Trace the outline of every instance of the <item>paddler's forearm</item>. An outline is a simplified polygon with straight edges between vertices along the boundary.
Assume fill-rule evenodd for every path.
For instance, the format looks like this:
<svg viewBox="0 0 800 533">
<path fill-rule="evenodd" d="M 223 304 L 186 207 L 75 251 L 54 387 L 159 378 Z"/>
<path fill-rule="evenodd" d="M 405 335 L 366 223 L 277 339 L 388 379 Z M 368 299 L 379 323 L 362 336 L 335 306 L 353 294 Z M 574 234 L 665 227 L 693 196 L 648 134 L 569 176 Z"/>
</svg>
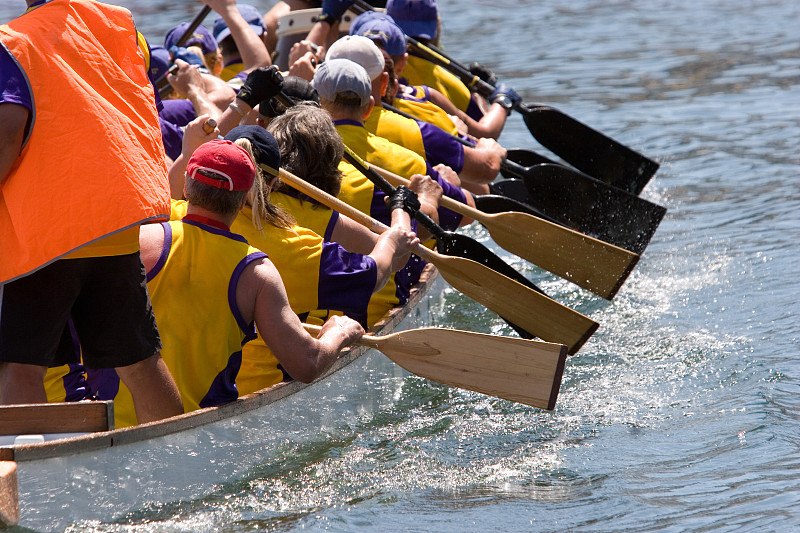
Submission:
<svg viewBox="0 0 800 533">
<path fill-rule="evenodd" d="M 25 127 L 28 120 L 29 112 L 27 108 L 21 105 L 6 103 L 0 104 L 0 185 L 4 182 L 10 173 L 11 169 L 19 155 L 21 150 L 25 132 Z"/>
</svg>

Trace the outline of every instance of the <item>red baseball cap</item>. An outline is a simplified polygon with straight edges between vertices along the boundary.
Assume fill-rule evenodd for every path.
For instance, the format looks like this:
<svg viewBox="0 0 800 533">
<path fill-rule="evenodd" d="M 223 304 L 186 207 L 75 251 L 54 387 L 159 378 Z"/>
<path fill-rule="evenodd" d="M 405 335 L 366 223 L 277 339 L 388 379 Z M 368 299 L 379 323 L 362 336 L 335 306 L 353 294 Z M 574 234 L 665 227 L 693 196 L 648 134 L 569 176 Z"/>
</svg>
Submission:
<svg viewBox="0 0 800 533">
<path fill-rule="evenodd" d="M 189 177 L 208 185 L 232 191 L 246 191 L 250 189 L 254 182 L 256 171 L 250 155 L 241 147 L 228 140 L 215 139 L 205 143 L 195 150 L 188 162 L 186 172 Z M 204 170 L 212 172 L 220 178 L 206 176 L 197 171 Z"/>
</svg>

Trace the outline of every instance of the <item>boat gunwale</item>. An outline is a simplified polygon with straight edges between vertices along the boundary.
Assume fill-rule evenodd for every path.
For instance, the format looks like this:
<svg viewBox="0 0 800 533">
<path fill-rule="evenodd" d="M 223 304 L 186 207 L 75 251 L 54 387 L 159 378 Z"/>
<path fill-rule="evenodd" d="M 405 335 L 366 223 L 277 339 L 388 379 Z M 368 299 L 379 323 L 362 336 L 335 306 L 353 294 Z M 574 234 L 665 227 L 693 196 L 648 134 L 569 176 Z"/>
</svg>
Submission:
<svg viewBox="0 0 800 533">
<path fill-rule="evenodd" d="M 134 443 L 181 432 L 234 417 L 260 408 L 292 395 L 327 378 L 361 357 L 373 348 L 358 346 L 344 351 L 325 373 L 311 383 L 303 383 L 298 381 L 282 382 L 267 388 L 245 395 L 232 402 L 218 406 L 204 408 L 161 420 L 129 427 L 68 437 L 37 443 L 0 447 L 0 460 L 23 462 L 79 454 Z M 368 333 L 377 335 L 389 333 L 405 319 L 427 293 L 438 276 L 438 272 L 432 264 L 427 264 L 418 282 L 412 286 L 407 304 L 392 308 Z"/>
</svg>

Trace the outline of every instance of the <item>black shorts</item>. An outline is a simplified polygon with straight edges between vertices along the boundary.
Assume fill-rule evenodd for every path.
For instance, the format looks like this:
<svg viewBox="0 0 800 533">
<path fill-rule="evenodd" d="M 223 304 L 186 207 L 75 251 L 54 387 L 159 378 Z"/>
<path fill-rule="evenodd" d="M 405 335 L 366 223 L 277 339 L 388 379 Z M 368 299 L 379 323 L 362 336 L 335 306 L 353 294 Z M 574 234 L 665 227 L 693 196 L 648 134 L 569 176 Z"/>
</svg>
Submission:
<svg viewBox="0 0 800 533">
<path fill-rule="evenodd" d="M 145 271 L 138 252 L 129 255 L 59 260 L 27 276 L 0 286 L 0 361 L 52 366 L 76 361 L 76 347 L 78 342 L 85 367 L 95 369 L 127 366 L 148 358 L 161 350 L 161 344 L 146 284 Z"/>
</svg>

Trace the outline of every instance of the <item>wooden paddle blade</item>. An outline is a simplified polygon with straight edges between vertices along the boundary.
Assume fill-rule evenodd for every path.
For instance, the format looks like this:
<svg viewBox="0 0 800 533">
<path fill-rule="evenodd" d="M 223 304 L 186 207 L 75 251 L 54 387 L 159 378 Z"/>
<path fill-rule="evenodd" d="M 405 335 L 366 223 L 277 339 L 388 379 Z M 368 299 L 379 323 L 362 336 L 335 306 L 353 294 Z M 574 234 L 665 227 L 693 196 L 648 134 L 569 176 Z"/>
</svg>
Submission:
<svg viewBox="0 0 800 533">
<path fill-rule="evenodd" d="M 13 461 L 0 461 L 0 526 L 5 527 L 11 527 L 17 525 L 19 518 L 19 502 L 18 491 L 17 464 Z"/>
<path fill-rule="evenodd" d="M 551 342 L 567 345 L 569 354 L 575 354 L 598 328 L 599 324 L 591 319 L 514 280 L 472 260 L 459 257 L 447 256 L 432 252 L 420 250 L 423 254 L 423 259 L 433 263 L 439 270 L 441 275 L 452 287 L 539 338 Z"/>
<path fill-rule="evenodd" d="M 639 254 L 643 252 L 666 212 L 666 208 L 615 188 L 579 172 L 557 165 L 537 165 L 528 169 L 523 180 L 531 197 L 535 199 L 546 215 L 582 232 Z M 584 228 L 594 228 L 593 232 L 583 231 Z"/>
<path fill-rule="evenodd" d="M 576 168 L 615 187 L 636 195 L 640 193 L 658 169 L 659 165 L 656 161 L 652 160 L 556 109 L 543 105 L 528 105 L 522 104 L 515 107 L 523 114 L 524 120 L 531 134 L 544 146 Z"/>
<path fill-rule="evenodd" d="M 567 352 L 565 345 L 463 331 L 434 328 L 420 328 L 393 333 L 383 337 L 364 336 L 361 342 L 378 349 L 398 365 L 419 376 L 441 383 L 458 387 L 548 410 L 554 410 L 562 378 Z"/>
<path fill-rule="evenodd" d="M 522 213 L 508 212 L 491 215 L 485 214 L 480 221 L 486 228 L 496 244 L 522 258 L 606 299 L 612 299 L 632 271 L 639 259 L 639 255 L 579 233 L 554 223 Z"/>
</svg>

